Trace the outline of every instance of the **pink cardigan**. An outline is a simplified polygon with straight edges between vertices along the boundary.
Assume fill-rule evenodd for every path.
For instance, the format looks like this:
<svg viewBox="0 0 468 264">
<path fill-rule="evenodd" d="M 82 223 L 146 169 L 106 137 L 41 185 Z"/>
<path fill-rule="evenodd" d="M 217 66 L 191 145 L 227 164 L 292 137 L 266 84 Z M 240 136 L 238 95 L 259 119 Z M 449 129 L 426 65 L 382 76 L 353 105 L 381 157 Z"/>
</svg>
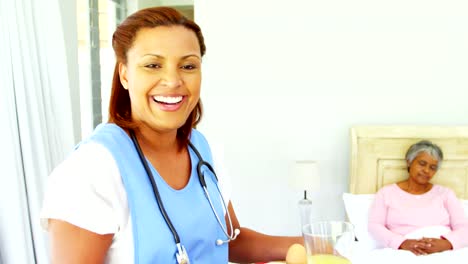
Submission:
<svg viewBox="0 0 468 264">
<path fill-rule="evenodd" d="M 384 246 L 398 249 L 402 242 L 406 239 L 404 236 L 409 233 L 420 228 L 430 226 L 447 226 L 453 231 L 443 236 L 452 243 L 453 249 L 456 249 L 468 246 L 468 219 L 465 215 L 461 203 L 457 198 L 452 190 L 439 185 L 434 185 L 431 190 L 424 194 L 420 195 L 414 195 L 402 190 L 397 184 L 391 184 L 379 190 L 371 207 L 369 213 L 369 233 Z"/>
</svg>

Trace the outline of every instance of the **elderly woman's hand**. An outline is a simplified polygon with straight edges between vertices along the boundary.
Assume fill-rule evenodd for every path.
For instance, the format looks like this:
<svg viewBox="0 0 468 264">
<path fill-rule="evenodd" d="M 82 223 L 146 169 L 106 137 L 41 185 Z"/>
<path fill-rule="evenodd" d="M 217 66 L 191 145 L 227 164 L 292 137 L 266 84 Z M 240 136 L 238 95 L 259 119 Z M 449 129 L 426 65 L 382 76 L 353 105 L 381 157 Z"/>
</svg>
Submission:
<svg viewBox="0 0 468 264">
<path fill-rule="evenodd" d="M 451 242 L 445 239 L 429 238 L 423 238 L 419 241 L 422 241 L 426 243 L 431 245 L 426 251 L 428 254 L 440 252 L 453 249 Z"/>
<path fill-rule="evenodd" d="M 424 255 L 428 254 L 428 250 L 432 247 L 431 243 L 425 240 L 407 239 L 400 245 L 399 249 L 406 250 L 410 251 L 416 255 Z"/>
</svg>

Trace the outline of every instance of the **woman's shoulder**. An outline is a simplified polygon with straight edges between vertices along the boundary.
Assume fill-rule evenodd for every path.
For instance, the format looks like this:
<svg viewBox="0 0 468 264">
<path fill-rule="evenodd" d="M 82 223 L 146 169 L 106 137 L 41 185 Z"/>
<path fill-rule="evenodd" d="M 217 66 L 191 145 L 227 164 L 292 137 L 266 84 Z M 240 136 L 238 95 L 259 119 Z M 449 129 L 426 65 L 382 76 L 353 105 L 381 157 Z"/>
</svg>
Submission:
<svg viewBox="0 0 468 264">
<path fill-rule="evenodd" d="M 433 190 L 435 194 L 443 196 L 451 196 L 456 197 L 456 195 L 454 191 L 450 188 L 442 185 L 436 184 L 434 184 L 432 188 L 432 192 Z"/>
<path fill-rule="evenodd" d="M 96 162 L 102 163 L 103 162 L 108 162 L 112 160 L 112 155 L 110 151 L 103 145 L 94 141 L 90 141 L 79 145 L 75 150 L 71 152 L 59 166 L 65 166 L 69 165 L 78 164 L 82 165 L 89 162 L 93 163 Z"/>
<path fill-rule="evenodd" d="M 204 132 L 203 133 L 200 131 L 196 129 L 192 129 L 191 136 L 191 140 L 203 140 L 203 142 L 209 146 L 211 152 L 212 152 L 213 156 L 219 155 L 224 152 L 224 148 L 223 141 L 219 136 L 220 135 L 211 134 Z"/>
<path fill-rule="evenodd" d="M 443 191 L 452 191 L 451 189 L 445 186 L 438 184 L 433 184 L 433 186 L 434 190 Z"/>
<path fill-rule="evenodd" d="M 100 181 L 107 178 L 102 176 L 102 174 L 106 175 L 112 172 L 111 175 L 118 173 L 117 165 L 110 151 L 106 147 L 99 143 L 91 141 L 81 145 L 67 156 L 61 163 L 56 166 L 49 177 L 52 180 L 59 178 L 63 180 L 65 178 L 74 182 L 78 181 L 82 183 Z M 114 176 L 109 179 L 115 178 Z"/>
<path fill-rule="evenodd" d="M 398 191 L 399 187 L 394 183 L 393 184 L 389 184 L 382 187 L 377 191 L 375 196 L 377 200 L 378 199 L 382 199 L 386 201 L 387 200 L 391 198 L 389 197 L 395 196 L 395 195 Z"/>
<path fill-rule="evenodd" d="M 399 190 L 399 188 L 397 183 L 391 183 L 393 184 L 388 184 L 384 186 L 379 189 L 378 193 L 394 193 L 394 192 Z"/>
<path fill-rule="evenodd" d="M 194 128 L 191 130 L 190 139 L 196 139 L 200 138 L 206 140 L 206 138 L 205 134 L 200 131 L 197 129 Z"/>
</svg>

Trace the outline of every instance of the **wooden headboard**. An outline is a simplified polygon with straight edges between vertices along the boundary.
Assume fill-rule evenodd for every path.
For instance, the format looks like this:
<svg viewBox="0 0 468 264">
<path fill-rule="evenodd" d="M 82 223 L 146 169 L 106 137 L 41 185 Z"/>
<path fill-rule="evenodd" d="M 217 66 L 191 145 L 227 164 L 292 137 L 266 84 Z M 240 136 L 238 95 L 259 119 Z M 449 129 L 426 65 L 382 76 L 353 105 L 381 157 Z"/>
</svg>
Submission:
<svg viewBox="0 0 468 264">
<path fill-rule="evenodd" d="M 351 128 L 351 155 L 350 178 L 350 192 L 356 194 L 373 194 L 383 186 L 406 179 L 408 175 L 405 158 L 406 151 L 411 145 L 422 139 L 427 139 L 440 146 L 444 155 L 444 159 L 432 182 L 451 188 L 462 199 L 468 199 L 468 126 L 447 127 L 419 126 L 357 126 Z"/>
</svg>

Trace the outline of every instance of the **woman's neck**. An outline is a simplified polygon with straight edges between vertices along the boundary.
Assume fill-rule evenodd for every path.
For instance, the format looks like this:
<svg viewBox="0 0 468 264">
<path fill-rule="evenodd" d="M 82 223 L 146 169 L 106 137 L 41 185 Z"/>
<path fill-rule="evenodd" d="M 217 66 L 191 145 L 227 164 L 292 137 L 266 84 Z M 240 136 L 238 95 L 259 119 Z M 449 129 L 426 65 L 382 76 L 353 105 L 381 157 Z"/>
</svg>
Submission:
<svg viewBox="0 0 468 264">
<path fill-rule="evenodd" d="M 177 152 L 180 150 L 179 143 L 177 139 L 177 130 L 168 132 L 162 132 L 156 131 L 148 127 L 144 126 L 140 126 L 139 128 L 134 130 L 136 138 L 137 138 L 138 142 L 142 148 L 149 152 L 167 153 L 170 152 Z"/>
<path fill-rule="evenodd" d="M 425 184 L 419 184 L 415 182 L 410 180 L 408 180 L 398 183 L 398 186 L 403 190 L 411 194 L 423 194 L 427 192 L 432 189 L 433 184 L 429 183 Z"/>
</svg>

